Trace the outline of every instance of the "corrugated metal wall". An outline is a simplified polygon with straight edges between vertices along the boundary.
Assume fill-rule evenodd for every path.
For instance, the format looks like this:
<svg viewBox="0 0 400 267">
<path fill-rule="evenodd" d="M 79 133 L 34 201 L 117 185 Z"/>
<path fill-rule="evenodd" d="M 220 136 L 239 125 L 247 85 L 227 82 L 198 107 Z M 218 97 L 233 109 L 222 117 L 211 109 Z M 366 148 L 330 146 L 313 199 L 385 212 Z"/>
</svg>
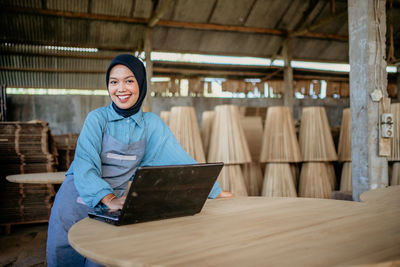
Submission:
<svg viewBox="0 0 400 267">
<path fill-rule="evenodd" d="M 14 44 L 2 44 L 0 47 L 1 58 L 0 56 L 0 83 L 5 84 L 9 87 L 36 88 L 52 88 L 75 89 L 105 89 L 105 79 L 104 77 L 105 71 L 110 61 L 118 52 L 99 52 L 95 53 L 53 50 L 55 48 L 41 46 Z"/>
</svg>

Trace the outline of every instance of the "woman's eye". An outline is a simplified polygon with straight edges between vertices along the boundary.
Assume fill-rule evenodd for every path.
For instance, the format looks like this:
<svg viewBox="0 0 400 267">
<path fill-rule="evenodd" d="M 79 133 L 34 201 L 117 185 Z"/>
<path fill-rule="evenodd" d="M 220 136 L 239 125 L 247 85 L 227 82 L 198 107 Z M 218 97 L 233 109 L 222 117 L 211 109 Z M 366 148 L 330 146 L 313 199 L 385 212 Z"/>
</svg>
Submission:
<svg viewBox="0 0 400 267">
<path fill-rule="evenodd" d="M 111 86 L 112 85 L 114 85 L 118 82 L 114 81 L 110 81 Z"/>
<path fill-rule="evenodd" d="M 134 83 L 134 81 L 132 80 L 127 80 L 127 83 Z"/>
</svg>

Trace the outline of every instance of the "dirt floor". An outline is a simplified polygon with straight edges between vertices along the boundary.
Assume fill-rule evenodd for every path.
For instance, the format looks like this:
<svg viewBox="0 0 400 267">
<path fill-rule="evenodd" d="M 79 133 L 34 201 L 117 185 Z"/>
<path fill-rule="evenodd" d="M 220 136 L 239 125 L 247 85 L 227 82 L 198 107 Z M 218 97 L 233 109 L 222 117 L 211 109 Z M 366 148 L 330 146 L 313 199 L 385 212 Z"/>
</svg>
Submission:
<svg viewBox="0 0 400 267">
<path fill-rule="evenodd" d="M 45 253 L 47 234 L 47 223 L 40 223 L 42 224 L 15 225 L 11 227 L 11 233 L 6 236 L 3 228 L 0 237 L 0 266 L 45 266 Z"/>
</svg>

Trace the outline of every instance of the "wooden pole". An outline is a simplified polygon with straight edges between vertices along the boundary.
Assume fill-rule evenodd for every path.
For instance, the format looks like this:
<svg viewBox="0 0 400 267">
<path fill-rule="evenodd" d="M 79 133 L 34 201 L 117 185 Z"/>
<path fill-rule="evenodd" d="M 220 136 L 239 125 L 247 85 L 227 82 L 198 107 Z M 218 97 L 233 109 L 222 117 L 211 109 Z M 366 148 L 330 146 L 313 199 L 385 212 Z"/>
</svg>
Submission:
<svg viewBox="0 0 400 267">
<path fill-rule="evenodd" d="M 293 72 L 292 68 L 290 64 L 291 60 L 291 45 L 292 41 L 291 39 L 287 39 L 287 40 L 283 45 L 283 50 L 282 50 L 284 61 L 284 82 L 285 86 L 284 95 L 284 106 L 288 106 L 292 113 L 293 111 Z"/>
<path fill-rule="evenodd" d="M 384 102 L 387 95 L 387 80 L 385 56 L 385 43 L 386 25 L 385 0 L 348 0 L 349 41 L 350 77 L 351 134 L 352 148 L 352 171 L 353 199 L 359 201 L 361 193 L 370 189 L 374 189 L 388 185 L 388 165 L 386 157 L 379 156 L 378 145 L 377 139 L 380 140 L 379 125 L 379 106 L 380 102 Z"/>
<path fill-rule="evenodd" d="M 151 79 L 153 75 L 153 64 L 151 60 L 151 55 L 153 39 L 153 30 L 151 27 L 147 27 L 145 31 L 145 38 L 144 47 L 146 59 L 145 61 L 146 65 L 146 71 L 147 77 L 146 75 L 147 81 L 147 97 L 146 95 L 144 106 L 147 106 L 149 111 L 153 110 L 152 109 L 152 95 L 151 97 L 152 90 Z"/>
</svg>

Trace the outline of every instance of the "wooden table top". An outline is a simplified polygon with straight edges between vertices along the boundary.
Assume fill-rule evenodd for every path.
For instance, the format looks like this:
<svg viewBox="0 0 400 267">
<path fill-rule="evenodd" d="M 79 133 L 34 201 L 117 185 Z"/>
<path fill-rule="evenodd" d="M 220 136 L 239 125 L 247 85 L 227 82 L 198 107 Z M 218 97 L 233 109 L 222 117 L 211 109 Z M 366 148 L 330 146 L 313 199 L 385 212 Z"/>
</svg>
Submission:
<svg viewBox="0 0 400 267">
<path fill-rule="evenodd" d="M 60 184 L 64 181 L 66 172 L 46 172 L 44 173 L 38 173 L 22 174 L 12 175 L 6 176 L 6 179 L 10 182 L 17 183 L 21 183 L 42 184 Z"/>
<path fill-rule="evenodd" d="M 387 206 L 356 202 L 320 199 L 296 198 L 239 197 L 231 199 L 208 200 L 201 213 L 192 216 L 121 226 L 113 226 L 102 222 L 87 218 L 74 225 L 68 233 L 70 245 L 81 254 L 103 265 L 112 266 L 175 265 L 182 266 L 308 266 L 357 265 L 372 264 L 380 262 L 400 260 L 400 207 L 396 205 Z M 400 194 L 400 186 L 396 190 Z"/>
<path fill-rule="evenodd" d="M 380 205 L 391 206 L 395 205 L 398 208 L 400 208 L 400 185 L 394 185 L 396 186 L 392 186 L 385 188 L 381 188 L 373 190 L 370 190 L 365 192 L 360 195 L 360 200 L 363 202 L 370 204 L 376 204 Z"/>
</svg>

